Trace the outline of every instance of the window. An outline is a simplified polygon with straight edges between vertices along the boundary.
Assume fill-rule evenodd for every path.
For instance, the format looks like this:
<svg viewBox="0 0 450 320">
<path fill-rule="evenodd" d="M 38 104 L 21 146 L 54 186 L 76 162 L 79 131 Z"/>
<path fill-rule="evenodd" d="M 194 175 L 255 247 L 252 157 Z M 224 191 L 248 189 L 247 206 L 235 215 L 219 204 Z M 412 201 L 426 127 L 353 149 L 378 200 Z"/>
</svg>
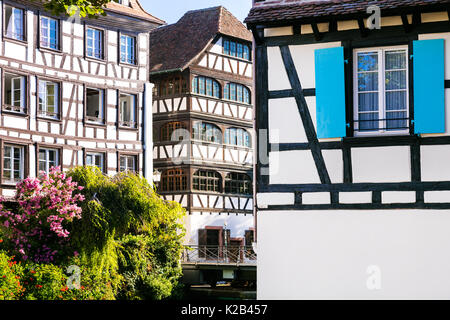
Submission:
<svg viewBox="0 0 450 320">
<path fill-rule="evenodd" d="M 130 36 L 126 35 L 121 35 L 120 38 L 120 62 L 130 64 L 136 64 L 135 41 L 136 43 L 135 37 Z"/>
<path fill-rule="evenodd" d="M 86 88 L 86 121 L 100 124 L 104 124 L 104 108 L 105 110 L 104 101 L 104 90 L 99 89 Z"/>
<path fill-rule="evenodd" d="M 55 50 L 59 50 L 59 21 L 48 17 L 40 17 L 40 45 L 41 47 Z"/>
<path fill-rule="evenodd" d="M 230 128 L 225 131 L 224 139 L 224 143 L 226 144 L 239 146 L 246 147 L 251 147 L 251 137 L 249 133 L 245 130 L 240 128 Z"/>
<path fill-rule="evenodd" d="M 159 85 L 159 95 L 161 96 L 172 95 L 179 95 L 179 94 L 187 92 L 187 83 L 185 78 L 181 77 L 177 77 L 173 78 L 170 78 L 162 80 L 161 81 Z M 158 94 L 158 92 L 156 92 L 156 97 Z M 154 87 L 157 88 L 157 86 Z"/>
<path fill-rule="evenodd" d="M 223 54 L 247 60 L 251 61 L 250 60 L 250 48 L 248 45 L 229 40 L 224 40 L 223 45 Z"/>
<path fill-rule="evenodd" d="M 101 30 L 91 28 L 87 28 L 86 31 L 86 56 L 89 57 L 97 59 L 103 59 L 104 57 L 103 42 L 103 31 Z"/>
<path fill-rule="evenodd" d="M 24 177 L 24 146 L 9 145 L 5 144 L 3 150 L 3 183 L 14 184 L 25 178 Z"/>
<path fill-rule="evenodd" d="M 225 193 L 235 194 L 250 195 L 252 194 L 252 183 L 251 179 L 248 175 L 240 173 L 230 173 L 226 176 L 225 183 Z"/>
<path fill-rule="evenodd" d="M 217 98 L 220 98 L 220 86 L 218 82 L 210 78 L 209 78 L 198 76 L 193 79 L 192 86 L 193 93 L 205 95 Z"/>
<path fill-rule="evenodd" d="M 41 80 L 39 82 L 38 102 L 39 100 L 39 115 L 42 116 L 58 119 L 59 115 L 59 84 L 54 82 Z"/>
<path fill-rule="evenodd" d="M 105 172 L 104 161 L 104 154 L 102 153 L 86 153 L 86 160 L 85 162 L 87 166 L 95 166 L 101 170 L 99 171 Z"/>
<path fill-rule="evenodd" d="M 167 170 L 162 174 L 161 178 L 160 191 L 166 192 L 179 191 L 183 191 L 187 190 L 187 177 L 183 170 L 181 169 L 169 169 L 171 170 Z"/>
<path fill-rule="evenodd" d="M 115 2 L 126 6 L 129 6 L 129 0 L 114 0 Z"/>
<path fill-rule="evenodd" d="M 378 133 L 409 133 L 408 80 L 408 51 L 406 47 L 395 47 L 393 48 L 369 49 L 355 50 L 355 71 L 354 81 L 355 95 L 354 99 L 355 103 L 354 115 L 355 125 L 355 135 L 360 135 Z"/>
<path fill-rule="evenodd" d="M 194 122 L 193 127 L 193 139 L 198 140 L 217 143 L 222 143 L 222 132 L 216 125 L 208 123 L 204 123 L 200 121 L 196 122 Z"/>
<path fill-rule="evenodd" d="M 26 113 L 26 77 L 21 75 L 4 72 L 4 92 L 3 111 L 10 111 L 22 113 Z"/>
<path fill-rule="evenodd" d="M 120 120 L 119 125 L 123 127 L 136 128 L 137 128 L 136 115 L 136 95 L 132 94 L 120 94 L 119 102 L 120 108 Z"/>
<path fill-rule="evenodd" d="M 41 148 L 39 148 L 39 172 L 43 171 L 48 174 L 49 173 L 51 168 L 53 167 L 57 167 L 59 164 L 59 150 L 55 149 Z"/>
<path fill-rule="evenodd" d="M 184 135 L 185 131 L 181 131 L 176 133 L 176 136 L 173 136 L 173 133 L 177 130 L 182 129 L 187 130 L 186 126 L 184 123 L 178 122 L 170 122 L 161 127 L 161 134 L 160 141 L 178 141 L 175 139 L 177 135 L 178 136 L 179 140 L 183 140 Z M 188 132 L 188 136 L 189 138 L 189 134 Z"/>
<path fill-rule="evenodd" d="M 20 40 L 25 40 L 25 17 L 24 10 L 19 8 L 14 7 L 9 5 L 5 5 L 5 11 L 4 9 L 5 19 L 4 17 L 5 28 L 4 33 L 6 37 L 13 39 Z"/>
<path fill-rule="evenodd" d="M 250 104 L 250 90 L 241 84 L 229 83 L 225 85 L 224 92 L 224 99 Z"/>
<path fill-rule="evenodd" d="M 193 178 L 193 189 L 199 191 L 217 192 L 221 192 L 221 177 L 219 173 L 214 171 L 199 170 L 194 173 Z"/>
<path fill-rule="evenodd" d="M 119 163 L 120 161 L 120 172 L 125 172 L 127 171 L 134 172 L 138 171 L 135 169 L 137 168 L 136 163 L 137 157 L 134 155 L 121 155 L 120 158 Z"/>
</svg>

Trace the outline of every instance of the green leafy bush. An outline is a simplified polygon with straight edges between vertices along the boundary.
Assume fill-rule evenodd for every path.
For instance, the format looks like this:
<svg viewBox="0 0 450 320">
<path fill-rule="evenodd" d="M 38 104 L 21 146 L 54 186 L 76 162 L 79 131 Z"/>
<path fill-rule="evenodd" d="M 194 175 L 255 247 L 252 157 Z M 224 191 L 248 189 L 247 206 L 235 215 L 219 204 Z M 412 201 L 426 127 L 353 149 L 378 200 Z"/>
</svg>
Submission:
<svg viewBox="0 0 450 320">
<path fill-rule="evenodd" d="M 13 257 L 11 257 L 4 252 L 0 251 L 0 300 L 18 300 L 23 295 L 24 289 L 21 283 L 21 279 L 23 276 L 23 268 L 21 264 L 16 262 Z"/>
</svg>

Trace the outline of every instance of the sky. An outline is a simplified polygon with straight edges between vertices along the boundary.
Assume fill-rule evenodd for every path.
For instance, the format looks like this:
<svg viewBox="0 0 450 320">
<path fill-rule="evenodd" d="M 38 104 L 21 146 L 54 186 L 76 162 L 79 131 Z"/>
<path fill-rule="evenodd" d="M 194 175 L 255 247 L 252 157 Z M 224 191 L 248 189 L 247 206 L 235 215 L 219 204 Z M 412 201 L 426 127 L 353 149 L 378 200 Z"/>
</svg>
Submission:
<svg viewBox="0 0 450 320">
<path fill-rule="evenodd" d="M 146 11 L 170 24 L 177 22 L 182 17 L 184 13 L 190 10 L 200 9 L 222 5 L 240 20 L 243 21 L 249 12 L 252 4 L 252 0 L 139 0 Z"/>
</svg>

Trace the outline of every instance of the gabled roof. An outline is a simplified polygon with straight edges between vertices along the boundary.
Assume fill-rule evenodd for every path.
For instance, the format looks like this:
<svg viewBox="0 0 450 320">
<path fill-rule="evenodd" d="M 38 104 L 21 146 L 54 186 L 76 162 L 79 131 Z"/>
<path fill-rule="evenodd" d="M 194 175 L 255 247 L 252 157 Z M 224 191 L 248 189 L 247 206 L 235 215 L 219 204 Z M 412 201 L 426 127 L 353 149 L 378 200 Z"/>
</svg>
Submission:
<svg viewBox="0 0 450 320">
<path fill-rule="evenodd" d="M 221 6 L 198 10 L 188 11 L 177 23 L 165 26 L 152 30 L 150 36 L 150 73 L 153 74 L 177 70 L 181 71 L 187 68 L 211 43 L 218 33 L 220 34 L 242 39 L 248 41 L 252 41 L 252 34 L 243 24 L 226 9 Z"/>
<path fill-rule="evenodd" d="M 376 1 L 372 0 L 266 0 L 256 2 L 245 21 L 249 25 L 261 23 L 272 23 L 290 20 L 290 21 L 313 18 L 342 15 L 348 15 L 361 13 L 365 13 L 368 7 L 373 5 L 379 6 L 382 12 L 392 10 L 435 5 L 446 5 L 450 4 L 450 0 L 380 0 Z"/>
<path fill-rule="evenodd" d="M 152 15 L 145 11 L 141 5 L 138 0 L 129 0 L 129 6 L 126 6 L 113 1 L 106 4 L 106 10 L 135 17 L 141 19 L 143 19 L 156 24 L 162 25 L 166 22 Z"/>
</svg>

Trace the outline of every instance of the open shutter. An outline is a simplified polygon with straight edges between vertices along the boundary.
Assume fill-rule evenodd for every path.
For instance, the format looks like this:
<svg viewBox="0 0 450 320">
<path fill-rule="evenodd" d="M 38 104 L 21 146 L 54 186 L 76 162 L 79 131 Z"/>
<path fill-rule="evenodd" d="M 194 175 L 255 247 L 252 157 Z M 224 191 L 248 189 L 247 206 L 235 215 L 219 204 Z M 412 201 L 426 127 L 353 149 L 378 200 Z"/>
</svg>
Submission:
<svg viewBox="0 0 450 320">
<path fill-rule="evenodd" d="M 315 68 L 316 90 L 316 104 L 317 134 L 319 139 L 330 138 L 341 138 L 346 136 L 346 116 L 345 107 L 346 103 L 345 98 L 344 47 L 336 47 L 334 48 L 319 49 L 315 50 Z"/>
<path fill-rule="evenodd" d="M 416 134 L 441 133 L 445 133 L 445 82 L 444 49 L 444 39 L 437 39 L 435 40 L 422 40 L 413 42 L 413 49 L 414 87 L 414 130 Z"/>
<path fill-rule="evenodd" d="M 206 256 L 207 235 L 207 230 L 205 229 L 199 229 L 198 232 L 198 241 L 199 249 L 198 254 L 200 258 L 205 258 Z"/>
</svg>

